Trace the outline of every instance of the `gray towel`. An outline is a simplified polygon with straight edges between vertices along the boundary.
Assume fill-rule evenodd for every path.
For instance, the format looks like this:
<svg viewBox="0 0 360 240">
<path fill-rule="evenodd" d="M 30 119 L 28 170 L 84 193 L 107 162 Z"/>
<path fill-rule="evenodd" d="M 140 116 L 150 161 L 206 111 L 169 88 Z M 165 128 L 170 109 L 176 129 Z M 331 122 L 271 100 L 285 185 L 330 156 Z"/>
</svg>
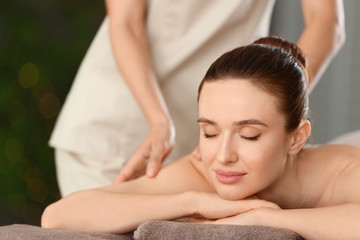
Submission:
<svg viewBox="0 0 360 240">
<path fill-rule="evenodd" d="M 221 239 L 234 240 L 302 240 L 304 239 L 297 234 L 288 230 L 261 226 L 252 226 L 230 225 L 215 225 L 209 224 L 191 223 L 167 221 L 149 221 L 140 225 L 134 233 L 134 237 L 136 240 L 155 239 L 159 240 L 178 239 L 185 239 L 208 240 L 214 239 L 215 240 Z"/>
<path fill-rule="evenodd" d="M 64 230 L 46 229 L 35 226 L 27 225 L 15 224 L 12 225 L 0 227 L 0 239 L 3 240 L 65 240 L 133 240 L 132 233 L 120 235 L 100 233 L 86 232 L 72 231 Z"/>
<path fill-rule="evenodd" d="M 213 225 L 194 223 L 190 223 L 167 221 L 149 221 L 140 225 L 134 233 L 134 238 L 132 233 L 124 234 L 121 235 L 100 233 L 71 231 L 66 230 L 44 229 L 36 226 L 24 225 L 18 224 L 0 227 L 0 240 L 45 240 L 49 239 L 54 240 L 132 240 L 135 238 L 137 240 L 154 240 L 185 239 L 208 240 L 214 239 L 243 240 L 304 240 L 298 235 L 288 230 L 259 226 L 247 226 L 225 225 Z"/>
</svg>

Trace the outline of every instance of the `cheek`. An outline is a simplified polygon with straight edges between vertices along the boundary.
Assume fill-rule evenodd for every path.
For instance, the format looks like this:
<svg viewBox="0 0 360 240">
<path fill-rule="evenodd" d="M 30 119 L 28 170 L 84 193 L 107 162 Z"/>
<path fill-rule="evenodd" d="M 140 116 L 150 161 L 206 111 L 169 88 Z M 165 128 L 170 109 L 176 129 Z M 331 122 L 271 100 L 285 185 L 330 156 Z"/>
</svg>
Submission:
<svg viewBox="0 0 360 240">
<path fill-rule="evenodd" d="M 261 172 L 263 174 L 269 172 L 269 174 L 283 165 L 285 158 L 286 160 L 287 152 L 285 142 L 281 138 L 273 138 L 264 139 L 260 142 L 256 144 L 249 144 L 242 152 L 242 159 L 246 159 L 245 162 L 248 168 Z"/>
<path fill-rule="evenodd" d="M 217 148 L 216 141 L 205 139 L 204 140 L 203 136 L 200 136 L 199 147 L 199 149 L 201 157 L 202 162 L 206 168 L 209 168 L 216 158 L 216 150 Z"/>
<path fill-rule="evenodd" d="M 267 145 L 261 152 L 261 150 L 257 152 L 256 159 L 254 157 L 253 166 L 252 164 L 253 169 L 263 176 L 267 176 L 271 179 L 272 179 L 279 175 L 283 170 L 286 162 L 287 156 L 285 148 L 282 144 L 277 144 L 276 142 L 272 142 Z"/>
</svg>

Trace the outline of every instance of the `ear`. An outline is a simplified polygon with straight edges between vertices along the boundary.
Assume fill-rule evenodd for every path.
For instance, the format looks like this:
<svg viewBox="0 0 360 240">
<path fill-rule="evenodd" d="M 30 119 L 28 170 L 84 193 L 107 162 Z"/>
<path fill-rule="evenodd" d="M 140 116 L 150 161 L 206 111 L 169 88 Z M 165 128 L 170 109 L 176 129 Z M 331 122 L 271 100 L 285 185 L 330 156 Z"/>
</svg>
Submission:
<svg viewBox="0 0 360 240">
<path fill-rule="evenodd" d="M 295 154 L 299 152 L 302 148 L 310 135 L 311 129 L 311 125 L 309 121 L 307 120 L 302 120 L 298 127 L 294 132 L 292 136 L 291 146 L 290 146 L 288 154 Z"/>
</svg>

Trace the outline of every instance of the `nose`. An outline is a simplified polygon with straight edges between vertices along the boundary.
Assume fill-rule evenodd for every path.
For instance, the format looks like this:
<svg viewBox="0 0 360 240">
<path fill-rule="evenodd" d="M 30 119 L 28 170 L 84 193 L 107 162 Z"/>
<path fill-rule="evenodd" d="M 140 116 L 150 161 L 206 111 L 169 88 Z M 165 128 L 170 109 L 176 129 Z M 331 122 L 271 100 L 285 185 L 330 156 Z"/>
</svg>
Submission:
<svg viewBox="0 0 360 240">
<path fill-rule="evenodd" d="M 216 156 L 216 160 L 220 163 L 224 165 L 228 164 L 229 163 L 238 161 L 238 156 L 235 150 L 234 139 L 230 136 L 223 136 L 223 137 L 219 146 L 218 147 L 217 155 Z"/>
</svg>

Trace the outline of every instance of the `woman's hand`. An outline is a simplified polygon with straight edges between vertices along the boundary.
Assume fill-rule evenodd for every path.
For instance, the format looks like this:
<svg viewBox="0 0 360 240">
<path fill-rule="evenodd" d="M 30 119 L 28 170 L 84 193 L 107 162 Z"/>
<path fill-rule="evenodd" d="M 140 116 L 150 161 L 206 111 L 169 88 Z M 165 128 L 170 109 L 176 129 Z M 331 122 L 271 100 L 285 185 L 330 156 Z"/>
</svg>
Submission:
<svg viewBox="0 0 360 240">
<path fill-rule="evenodd" d="M 249 212 L 255 209 L 266 208 L 277 209 L 281 208 L 276 204 L 268 201 L 262 200 L 252 197 L 246 199 L 233 201 L 231 200 L 227 200 L 223 199 L 219 196 L 217 194 L 201 193 L 201 195 L 198 199 L 197 210 L 195 211 L 196 215 L 199 215 L 204 218 L 209 219 L 221 219 L 226 218 L 240 214 Z"/>
<path fill-rule="evenodd" d="M 135 151 L 132 156 L 127 162 L 123 168 L 118 175 L 114 183 L 118 183 L 130 180 L 144 175 L 145 171 L 148 177 L 155 177 L 158 173 L 160 169 L 161 165 L 166 158 L 171 152 L 173 148 L 175 141 L 175 129 L 173 124 L 159 124 L 153 127 L 152 127 L 149 134 L 142 143 Z"/>
<path fill-rule="evenodd" d="M 188 221 L 189 222 L 194 223 L 215 224 L 222 224 L 243 225 L 259 225 L 268 226 L 272 225 L 267 222 L 267 221 L 271 221 L 271 217 L 268 216 L 270 216 L 278 211 L 282 211 L 283 210 L 279 208 L 275 208 L 261 207 L 262 208 L 257 208 L 249 211 L 232 216 L 218 219 L 214 220 L 204 219 L 199 219 L 193 218 Z"/>
</svg>

